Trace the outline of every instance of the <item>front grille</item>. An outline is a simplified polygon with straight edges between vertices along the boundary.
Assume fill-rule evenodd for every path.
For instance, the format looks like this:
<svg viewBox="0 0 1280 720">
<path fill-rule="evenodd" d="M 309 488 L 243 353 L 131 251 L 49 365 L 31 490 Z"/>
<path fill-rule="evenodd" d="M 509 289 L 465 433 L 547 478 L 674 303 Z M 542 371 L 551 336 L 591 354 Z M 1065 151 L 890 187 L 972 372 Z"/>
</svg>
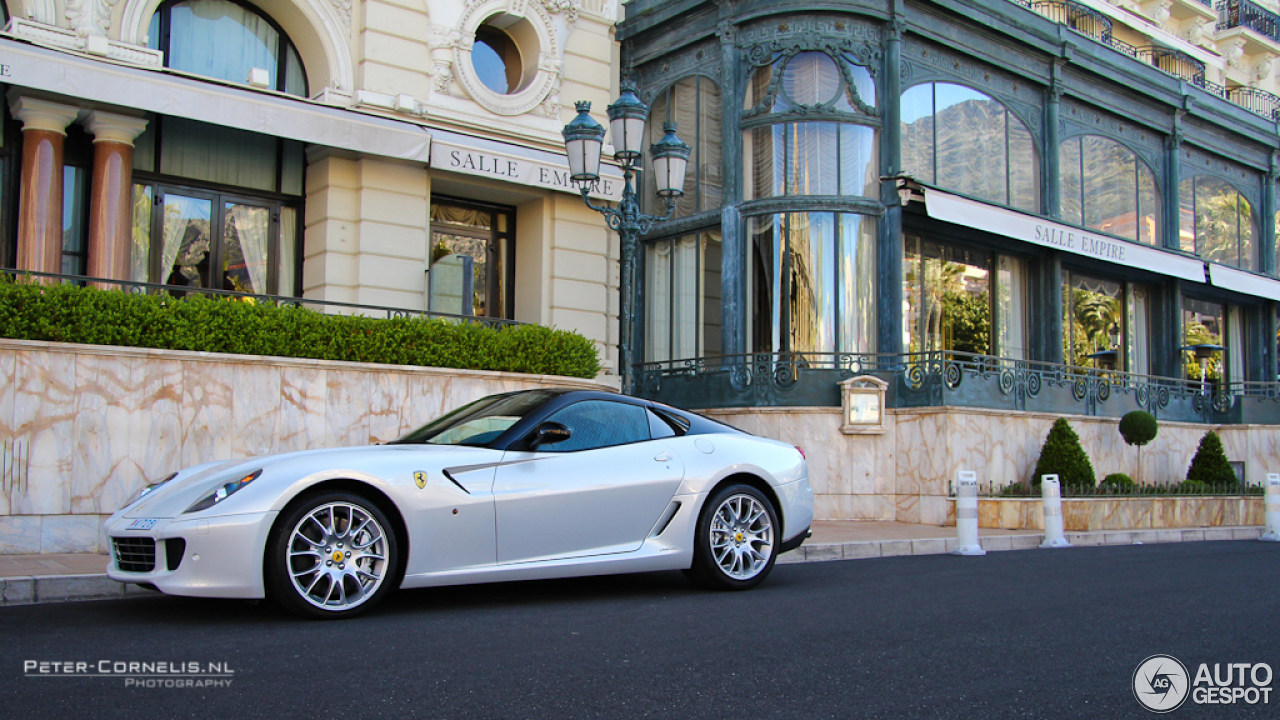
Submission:
<svg viewBox="0 0 1280 720">
<path fill-rule="evenodd" d="M 152 572 L 155 568 L 155 560 L 156 552 L 154 539 L 145 537 L 112 537 L 118 569 L 125 572 Z"/>
</svg>

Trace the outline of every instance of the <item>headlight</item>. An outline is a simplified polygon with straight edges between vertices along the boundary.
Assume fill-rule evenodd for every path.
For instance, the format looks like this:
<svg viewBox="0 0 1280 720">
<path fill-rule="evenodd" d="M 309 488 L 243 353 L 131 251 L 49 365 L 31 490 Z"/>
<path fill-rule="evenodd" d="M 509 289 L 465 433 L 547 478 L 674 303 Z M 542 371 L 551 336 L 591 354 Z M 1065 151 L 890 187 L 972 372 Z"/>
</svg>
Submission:
<svg viewBox="0 0 1280 720">
<path fill-rule="evenodd" d="M 184 513 L 190 513 L 205 510 L 221 502 L 260 476 L 263 470 L 259 469 L 237 479 L 221 484 L 211 493 L 189 507 Z"/>
<path fill-rule="evenodd" d="M 136 493 L 122 506 L 126 508 L 131 506 L 152 492 L 175 478 L 178 474 L 176 471 L 160 481 L 146 486 Z"/>
</svg>

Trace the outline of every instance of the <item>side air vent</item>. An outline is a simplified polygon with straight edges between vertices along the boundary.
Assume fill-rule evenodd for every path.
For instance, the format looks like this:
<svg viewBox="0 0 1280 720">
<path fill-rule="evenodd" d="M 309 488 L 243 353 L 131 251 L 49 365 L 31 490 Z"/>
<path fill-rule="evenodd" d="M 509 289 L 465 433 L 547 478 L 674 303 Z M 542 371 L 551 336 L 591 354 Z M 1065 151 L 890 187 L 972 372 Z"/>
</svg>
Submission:
<svg viewBox="0 0 1280 720">
<path fill-rule="evenodd" d="M 668 527 L 681 506 L 681 503 L 677 501 L 672 501 L 657 523 L 650 537 L 656 537 L 662 534 Z"/>
</svg>

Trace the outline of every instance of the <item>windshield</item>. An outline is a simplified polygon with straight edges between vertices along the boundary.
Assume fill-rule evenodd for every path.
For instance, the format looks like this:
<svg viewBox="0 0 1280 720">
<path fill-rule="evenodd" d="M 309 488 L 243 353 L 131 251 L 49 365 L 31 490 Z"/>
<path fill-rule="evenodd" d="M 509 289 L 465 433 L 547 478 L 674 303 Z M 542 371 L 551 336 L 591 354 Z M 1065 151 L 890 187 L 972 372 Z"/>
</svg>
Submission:
<svg viewBox="0 0 1280 720">
<path fill-rule="evenodd" d="M 457 409 L 393 442 L 400 444 L 426 444 L 480 446 L 488 445 L 506 430 L 547 401 L 558 394 L 550 391 L 534 390 L 487 397 Z"/>
</svg>

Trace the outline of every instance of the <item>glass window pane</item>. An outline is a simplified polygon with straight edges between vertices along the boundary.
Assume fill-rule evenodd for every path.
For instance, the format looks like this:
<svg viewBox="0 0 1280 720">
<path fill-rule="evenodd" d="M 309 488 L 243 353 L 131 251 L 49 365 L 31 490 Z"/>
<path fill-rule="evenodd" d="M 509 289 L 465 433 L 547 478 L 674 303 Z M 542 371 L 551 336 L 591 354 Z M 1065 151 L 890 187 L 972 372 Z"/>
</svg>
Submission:
<svg viewBox="0 0 1280 720">
<path fill-rule="evenodd" d="M 276 293 L 287 296 L 295 296 L 300 294 L 297 284 L 297 212 L 295 208 L 286 206 L 280 209 L 279 236 L 279 250 L 278 279 Z"/>
<path fill-rule="evenodd" d="M 849 65 L 849 73 L 853 81 L 853 85 L 857 92 L 859 99 L 865 104 L 871 107 L 877 107 L 878 103 L 874 79 L 867 67 L 857 65 Z M 846 99 L 838 108 L 853 111 L 853 107 L 848 105 Z"/>
<path fill-rule="evenodd" d="M 650 440 L 650 434 L 648 417 L 643 407 L 609 401 L 598 401 L 592 400 L 579 402 L 555 412 L 548 420 L 563 424 L 570 430 L 571 436 L 563 442 L 538 447 L 539 452 L 565 452 L 587 450 Z"/>
<path fill-rule="evenodd" d="M 789 195 L 835 195 L 839 193 L 839 180 L 838 164 L 840 160 L 837 149 L 837 125 L 833 123 L 798 123 L 791 126 L 791 141 L 793 145 L 788 154 L 790 161 L 785 192 Z"/>
<path fill-rule="evenodd" d="M 1029 130 L 1013 115 L 1007 112 L 1007 122 L 1009 150 L 1009 205 L 1032 212 L 1040 212 L 1040 174 L 1035 142 Z"/>
<path fill-rule="evenodd" d="M 903 318 L 910 352 L 946 350 L 990 355 L 991 343 L 990 292 L 990 259 L 986 254 L 931 242 L 914 236 L 906 236 L 906 294 L 907 308 Z"/>
<path fill-rule="evenodd" d="M 790 306 L 790 350 L 794 352 L 835 352 L 835 280 L 834 213 L 795 213 L 786 215 L 786 233 L 789 261 L 787 294 Z"/>
<path fill-rule="evenodd" d="M 283 159 L 281 173 L 281 193 L 288 195 L 296 195 L 301 196 L 304 192 L 305 172 L 306 168 L 305 157 L 305 151 L 303 143 L 291 140 L 281 140 L 283 153 Z"/>
<path fill-rule="evenodd" d="M 840 278 L 838 319 L 840 332 L 838 352 L 873 353 L 876 349 L 876 282 L 877 272 L 876 251 L 877 235 L 875 218 L 853 214 L 841 214 L 839 218 L 839 253 L 837 257 Z"/>
<path fill-rule="evenodd" d="M 699 184 L 699 210 L 704 211 L 721 207 L 723 198 L 722 155 L 722 99 L 719 87 L 710 78 L 699 78 L 699 114 L 696 142 L 697 152 L 697 168 Z"/>
<path fill-rule="evenodd" d="M 204 198 L 189 197 L 171 193 L 164 195 L 163 243 L 161 265 L 165 284 L 198 287 L 209 287 L 209 274 L 212 246 L 212 238 L 210 222 L 212 211 L 212 201 Z"/>
<path fill-rule="evenodd" d="M 1253 239 L 1256 234 L 1257 228 L 1253 216 L 1251 203 L 1242 195 L 1238 195 L 1239 201 L 1239 258 L 1237 267 L 1247 270 L 1254 270 L 1254 246 Z"/>
<path fill-rule="evenodd" d="M 1083 189 L 1081 167 L 1081 138 L 1072 138 L 1059 145 L 1059 165 L 1061 193 L 1060 209 L 1063 221 L 1075 225 L 1083 225 Z"/>
<path fill-rule="evenodd" d="M 151 185 L 135 184 L 133 188 L 133 204 L 131 238 L 131 269 L 130 280 L 136 282 L 152 282 L 150 275 L 151 237 L 151 221 L 153 201 L 153 189 Z"/>
<path fill-rule="evenodd" d="M 1027 263 L 1021 259 L 1003 255 L 998 257 L 997 298 L 997 313 L 999 319 L 997 353 L 1002 357 L 1023 360 L 1028 359 L 1027 304 Z"/>
<path fill-rule="evenodd" d="M 808 106 L 830 103 L 838 99 L 843 84 L 840 77 L 840 71 L 834 60 L 827 53 L 812 51 L 797 53 L 787 62 L 781 82 L 783 93 L 795 103 Z"/>
<path fill-rule="evenodd" d="M 865 126 L 844 124 L 839 126 L 840 145 L 839 152 L 839 166 L 841 174 L 839 194 L 846 195 L 858 195 L 866 197 L 878 197 L 879 189 L 879 170 L 877 134 L 874 128 Z"/>
<path fill-rule="evenodd" d="M 1188 178 L 1180 181 L 1178 194 L 1179 206 L 1179 247 L 1185 252 L 1196 253 L 1195 193 L 1195 178 Z"/>
<path fill-rule="evenodd" d="M 65 274 L 81 275 L 85 273 L 84 256 L 87 232 L 86 199 L 88 174 L 85 169 L 72 166 L 64 166 L 63 173 L 62 249 L 61 272 Z"/>
<path fill-rule="evenodd" d="M 772 352 L 776 349 L 781 349 L 779 319 L 781 314 L 780 281 L 779 264 L 782 250 L 780 246 L 782 235 L 782 215 L 750 218 L 749 240 L 751 245 L 749 299 L 750 317 L 748 346 L 752 352 Z"/>
<path fill-rule="evenodd" d="M 1154 245 L 1161 243 L 1159 229 L 1161 216 L 1162 200 L 1155 181 L 1154 174 L 1146 164 L 1140 161 L 1137 163 L 1138 171 L 1139 199 L 1139 242 Z"/>
<path fill-rule="evenodd" d="M 286 93 L 303 97 L 308 97 L 308 87 L 304 68 L 296 51 L 291 44 L 286 43 L 286 53 L 285 84 L 282 90 Z"/>
<path fill-rule="evenodd" d="M 696 234 L 676 238 L 672 243 L 671 261 L 672 267 L 672 320 L 673 326 L 671 359 L 684 359 L 697 357 L 697 342 L 698 320 L 697 314 L 698 294 L 698 239 Z"/>
<path fill-rule="evenodd" d="M 1005 123 L 1006 113 L 1001 104 L 974 90 L 961 86 L 939 83 L 936 87 L 937 158 L 938 184 L 975 197 L 1003 204 L 1008 204 L 1007 164 Z"/>
<path fill-rule="evenodd" d="M 1238 245 L 1240 230 L 1240 209 L 1238 192 L 1228 183 L 1212 176 L 1197 176 L 1195 184 L 1195 230 L 1196 252 L 1207 260 L 1234 266 L 1238 264 Z"/>
<path fill-rule="evenodd" d="M 1205 345 L 1225 346 L 1224 340 L 1225 310 L 1223 304 L 1183 297 L 1183 336 L 1184 346 Z M 1222 351 L 1210 350 L 1206 353 L 1206 362 L 1202 368 L 1193 352 L 1188 350 L 1183 353 L 1185 376 L 1189 379 L 1198 381 L 1202 379 L 1216 381 L 1221 379 L 1223 364 Z"/>
<path fill-rule="evenodd" d="M 744 132 L 744 168 L 746 177 L 744 179 L 744 199 L 748 200 L 781 195 L 783 186 L 783 176 L 785 165 L 785 138 L 788 125 L 780 124 L 750 129 Z"/>
<path fill-rule="evenodd" d="M 271 78 L 271 87 L 275 88 L 279 35 L 267 20 L 244 6 L 225 0 L 193 0 L 170 6 L 170 36 L 167 60 L 171 68 L 237 83 L 244 83 L 252 68 L 267 69 Z"/>
<path fill-rule="evenodd" d="M 913 86 L 902 94 L 901 103 L 901 139 L 902 171 L 922 182 L 932 184 L 934 180 L 934 136 L 933 83 Z"/>
<path fill-rule="evenodd" d="M 645 276 L 644 354 L 646 363 L 673 360 L 671 351 L 672 311 L 671 296 L 672 292 L 671 277 L 672 242 L 664 240 L 645 244 L 644 272 Z"/>
<path fill-rule="evenodd" d="M 220 278 L 218 284 L 221 289 L 239 292 L 264 294 L 268 292 L 267 281 L 270 232 L 270 212 L 269 208 L 228 202 L 224 204 L 224 224 L 222 238 Z"/>
<path fill-rule="evenodd" d="M 173 117 L 165 117 L 162 126 L 162 151 L 161 172 L 170 175 L 238 187 L 251 188 L 271 192 L 276 190 L 277 139 L 270 136 Z"/>
<path fill-rule="evenodd" d="M 1121 353 L 1123 349 L 1123 324 L 1122 285 L 1118 282 L 1071 274 L 1067 299 L 1070 310 L 1067 327 L 1071 345 L 1068 363 L 1078 366 L 1103 368 L 1109 365 L 1115 369 L 1124 369 Z"/>
<path fill-rule="evenodd" d="M 703 357 L 719 355 L 722 350 L 722 234 L 717 230 L 700 234 L 702 258 L 700 263 L 702 275 L 701 300 L 701 339 L 702 345 L 699 355 Z"/>
<path fill-rule="evenodd" d="M 748 84 L 744 99 L 744 110 L 751 110 L 764 101 L 773 78 L 773 65 L 767 65 L 758 68 L 754 71 Z M 764 108 L 766 112 L 771 108 Z"/>
<path fill-rule="evenodd" d="M 1131 284 L 1129 288 L 1128 327 L 1128 363 L 1127 368 L 1129 372 L 1143 375 L 1150 374 L 1150 362 L 1149 358 L 1150 336 L 1148 308 L 1148 289 L 1144 286 Z"/>
</svg>

